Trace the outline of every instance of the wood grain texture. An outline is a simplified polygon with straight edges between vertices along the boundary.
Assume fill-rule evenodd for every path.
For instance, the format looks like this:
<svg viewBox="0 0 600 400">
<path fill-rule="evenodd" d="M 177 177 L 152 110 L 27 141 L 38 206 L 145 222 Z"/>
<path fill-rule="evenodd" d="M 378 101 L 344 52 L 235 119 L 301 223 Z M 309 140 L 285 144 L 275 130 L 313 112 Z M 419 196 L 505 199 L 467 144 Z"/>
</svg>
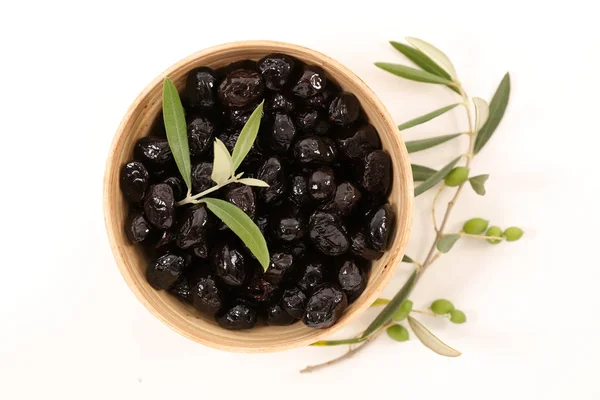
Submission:
<svg viewBox="0 0 600 400">
<path fill-rule="evenodd" d="M 124 117 L 115 135 L 107 161 L 104 179 L 103 196 L 104 217 L 109 240 L 116 263 L 127 284 L 142 303 L 153 315 L 181 334 L 199 343 L 226 351 L 249 352 L 274 352 L 307 345 L 327 337 L 347 325 L 370 305 L 389 282 L 402 258 L 409 236 L 413 213 L 413 182 L 408 154 L 395 125 L 388 111 L 368 86 L 348 69 L 336 61 L 316 51 L 287 43 L 268 41 L 245 41 L 225 44 L 202 50 L 176 63 L 153 81 L 135 100 Z M 161 108 L 162 82 L 165 76 L 169 76 L 181 92 L 187 74 L 191 69 L 203 66 L 218 68 L 243 59 L 258 59 L 271 52 L 281 52 L 294 56 L 307 63 L 321 66 L 330 78 L 336 81 L 342 89 L 354 93 L 359 100 L 370 122 L 379 133 L 383 147 L 391 156 L 393 161 L 393 189 L 388 199 L 397 216 L 396 228 L 391 241 L 390 250 L 379 260 L 373 263 L 368 285 L 359 299 L 348 308 L 342 318 L 332 327 L 322 330 L 311 329 L 299 323 L 283 327 L 259 326 L 249 331 L 229 331 L 221 328 L 209 317 L 203 316 L 164 291 L 156 291 L 146 282 L 144 273 L 148 262 L 139 246 L 130 244 L 125 236 L 124 223 L 127 213 L 127 206 L 119 187 L 119 173 L 122 166 L 131 159 L 136 141 L 149 133 L 152 124 Z"/>
</svg>

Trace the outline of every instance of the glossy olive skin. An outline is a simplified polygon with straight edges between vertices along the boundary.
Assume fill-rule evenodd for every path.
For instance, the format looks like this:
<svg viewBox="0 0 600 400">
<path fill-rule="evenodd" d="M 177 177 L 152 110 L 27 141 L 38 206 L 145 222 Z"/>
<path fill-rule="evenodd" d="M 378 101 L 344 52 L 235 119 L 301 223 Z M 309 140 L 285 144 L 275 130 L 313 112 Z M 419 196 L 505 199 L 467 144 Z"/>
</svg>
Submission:
<svg viewBox="0 0 600 400">
<path fill-rule="evenodd" d="M 331 326 L 339 320 L 347 306 L 347 299 L 346 295 L 339 287 L 326 284 L 317 289 L 308 299 L 307 304 L 302 319 L 303 323 L 308 326 L 314 328 L 319 328 L 323 329 Z"/>
<path fill-rule="evenodd" d="M 190 106 L 205 109 L 209 109 L 215 106 L 216 100 L 218 79 L 212 70 L 207 67 L 201 67 L 188 72 L 184 94 Z"/>
<path fill-rule="evenodd" d="M 270 186 L 266 188 L 260 188 L 259 192 L 259 196 L 264 203 L 274 203 L 280 199 L 281 199 L 285 192 L 285 176 L 283 164 L 280 158 L 276 156 L 272 156 L 265 161 L 258 171 L 257 178 L 266 182 Z"/>
<path fill-rule="evenodd" d="M 340 153 L 345 159 L 354 161 L 356 162 L 363 159 L 363 157 L 374 150 L 382 149 L 380 139 L 374 127 L 369 124 L 363 124 L 357 127 L 351 126 L 338 130 L 336 137 L 336 144 Z"/>
<path fill-rule="evenodd" d="M 226 186 L 225 191 L 224 199 L 238 207 L 248 215 L 251 219 L 255 219 L 257 211 L 257 202 L 253 187 L 241 184 L 234 183 Z"/>
<path fill-rule="evenodd" d="M 297 319 L 301 319 L 305 308 L 306 307 L 307 297 L 299 288 L 291 288 L 284 291 L 282 298 L 282 304 L 284 309 L 288 314 Z"/>
<path fill-rule="evenodd" d="M 247 272 L 247 263 L 246 256 L 241 248 L 229 242 L 223 242 L 217 244 L 210 252 L 210 262 L 217 276 L 219 276 L 225 284 L 232 286 L 241 286 L 246 278 Z"/>
<path fill-rule="evenodd" d="M 296 318 L 293 317 L 285 311 L 280 301 L 267 306 L 266 311 L 266 321 L 268 325 L 275 326 L 286 326 L 291 324 L 295 322 Z"/>
<path fill-rule="evenodd" d="M 304 237 L 305 233 L 305 224 L 303 219 L 296 209 L 290 206 L 279 208 L 271 218 L 271 231 L 274 238 L 284 243 L 294 242 Z"/>
<path fill-rule="evenodd" d="M 188 279 L 184 276 L 182 276 L 169 288 L 169 292 L 173 294 L 182 300 L 191 304 L 192 300 L 192 287 Z"/>
<path fill-rule="evenodd" d="M 185 265 L 185 261 L 182 257 L 172 254 L 165 254 L 150 264 L 146 270 L 146 277 L 149 284 L 154 288 L 158 290 L 168 289 L 170 287 L 178 280 L 181 275 Z"/>
<path fill-rule="evenodd" d="M 285 54 L 273 53 L 264 57 L 258 61 L 258 68 L 261 74 L 267 88 L 274 91 L 278 91 L 286 87 L 291 77 L 293 76 L 296 65 L 295 60 Z"/>
<path fill-rule="evenodd" d="M 179 226 L 178 227 L 176 243 L 179 248 L 184 249 L 200 246 L 206 246 L 209 224 L 209 217 L 207 207 L 203 204 L 197 204 L 186 208 L 183 213 L 178 222 Z"/>
<path fill-rule="evenodd" d="M 135 155 L 145 166 L 156 170 L 162 168 L 164 168 L 173 163 L 174 163 L 174 159 L 166 138 L 158 137 L 145 137 L 138 140 L 135 147 Z"/>
<path fill-rule="evenodd" d="M 308 246 L 306 241 L 299 240 L 284 244 L 283 247 L 286 250 L 290 252 L 296 261 L 300 260 L 306 254 L 307 250 L 312 251 Z"/>
<path fill-rule="evenodd" d="M 339 285 L 346 295 L 349 303 L 350 303 L 357 299 L 364 290 L 367 283 L 367 279 L 365 274 L 360 267 L 354 260 L 349 259 L 344 261 L 340 267 L 337 276 Z"/>
<path fill-rule="evenodd" d="M 325 202 L 331 199 L 336 190 L 335 177 L 334 171 L 329 167 L 319 167 L 310 174 L 308 180 L 308 190 L 309 194 L 314 201 L 321 203 Z"/>
<path fill-rule="evenodd" d="M 392 180 L 392 162 L 389 154 L 381 150 L 377 150 L 368 154 L 359 162 L 357 170 L 358 182 L 365 190 L 374 195 L 383 196 L 387 195 L 391 186 Z"/>
<path fill-rule="evenodd" d="M 131 211 L 129 215 L 125 224 L 125 228 L 126 234 L 129 240 L 133 243 L 140 243 L 144 241 L 149 235 L 151 231 L 151 227 L 146 219 L 143 214 L 135 211 Z"/>
<path fill-rule="evenodd" d="M 322 261 L 318 259 L 311 259 L 306 261 L 306 266 L 298 282 L 298 286 L 304 293 L 311 294 L 325 281 L 325 269 L 324 265 Z"/>
<path fill-rule="evenodd" d="M 168 229 L 172 226 L 175 216 L 175 207 L 173 191 L 171 187 L 168 184 L 162 183 L 160 184 L 152 185 L 148 190 L 144 199 L 143 207 L 146 218 L 151 225 L 159 229 L 164 230 Z"/>
<path fill-rule="evenodd" d="M 246 303 L 241 303 L 233 306 L 233 307 L 224 309 L 215 316 L 218 324 L 225 329 L 234 330 L 249 329 L 255 326 L 257 319 L 257 315 L 256 310 Z"/>
<path fill-rule="evenodd" d="M 338 125 L 347 125 L 357 120 L 360 114 L 360 103 L 354 94 L 343 92 L 333 99 L 329 107 L 329 120 Z"/>
<path fill-rule="evenodd" d="M 212 170 L 212 163 L 206 162 L 202 162 L 192 166 L 192 187 L 194 193 L 199 193 L 204 191 L 215 185 L 211 178 Z"/>
<path fill-rule="evenodd" d="M 270 122 L 267 123 L 267 127 L 263 137 L 266 144 L 273 152 L 281 154 L 287 151 L 293 142 L 296 135 L 296 128 L 292 119 L 288 114 L 282 113 L 275 113 Z"/>
<path fill-rule="evenodd" d="M 242 109 L 225 110 L 223 113 L 223 117 L 226 122 L 228 127 L 231 128 L 240 130 L 246 123 L 254 110 L 254 107 L 250 106 L 250 107 Z"/>
<path fill-rule="evenodd" d="M 149 174 L 145 166 L 140 162 L 136 161 L 132 161 L 123 166 L 120 172 L 120 187 L 125 198 L 128 202 L 135 203 L 140 202 L 143 198 L 150 181 Z"/>
<path fill-rule="evenodd" d="M 299 130 L 305 132 L 309 132 L 314 130 L 320 118 L 319 112 L 315 109 L 303 108 L 303 109 L 296 111 L 294 120 Z"/>
<path fill-rule="evenodd" d="M 161 233 L 159 238 L 154 247 L 158 254 L 162 255 L 169 251 L 172 247 L 176 246 L 175 243 L 177 234 L 175 229 L 169 229 Z"/>
<path fill-rule="evenodd" d="M 172 176 L 164 179 L 162 183 L 168 184 L 172 188 L 174 196 L 174 200 L 177 202 L 183 200 L 186 195 L 187 188 L 185 184 L 181 178 L 177 176 Z"/>
<path fill-rule="evenodd" d="M 326 255 L 333 256 L 337 256 L 347 252 L 350 244 L 345 228 L 340 220 L 332 214 L 317 211 L 311 215 L 309 225 L 309 235 L 317 250 Z"/>
<path fill-rule="evenodd" d="M 199 311 L 210 315 L 214 315 L 222 308 L 224 300 L 224 292 L 218 285 L 214 277 L 209 275 L 208 277 L 200 278 L 196 284 L 192 287 L 192 305 Z"/>
<path fill-rule="evenodd" d="M 279 287 L 263 278 L 262 270 L 259 274 L 255 274 L 251 279 L 249 283 L 245 288 L 245 296 L 250 300 L 260 304 L 263 303 L 267 303 L 273 300 L 278 291 L 278 288 Z"/>
<path fill-rule="evenodd" d="M 216 131 L 215 124 L 207 117 L 200 115 L 189 117 L 187 127 L 189 148 L 191 157 L 195 158 L 199 157 L 205 153 L 211 148 Z"/>
<path fill-rule="evenodd" d="M 282 251 L 271 252 L 270 262 L 269 266 L 264 275 L 264 279 L 276 285 L 278 285 L 293 274 L 295 268 L 293 255 L 290 252 Z"/>
<path fill-rule="evenodd" d="M 263 235 L 263 236 L 267 237 L 270 232 L 270 219 L 268 215 L 264 214 L 257 217 L 255 222 L 259 229 Z"/>
<path fill-rule="evenodd" d="M 246 69 L 239 69 L 231 72 L 225 77 L 219 86 L 218 91 L 218 96 L 221 104 L 232 109 L 240 109 L 258 103 L 262 97 L 264 90 L 264 84 L 262 78 L 258 72 Z"/>
<path fill-rule="evenodd" d="M 324 90 L 321 91 L 313 96 L 304 99 L 304 104 L 311 108 L 315 108 L 325 110 L 328 112 L 331 101 L 332 101 L 340 91 L 338 87 L 329 80 Z"/>
<path fill-rule="evenodd" d="M 389 204 L 385 204 L 372 212 L 367 222 L 366 233 L 367 231 L 367 237 L 373 249 L 381 251 L 387 250 L 389 246 L 389 240 L 393 232 L 395 221 L 395 213 Z"/>
<path fill-rule="evenodd" d="M 294 156 L 297 161 L 304 164 L 313 163 L 332 164 L 336 159 L 337 152 L 334 143 L 328 138 L 316 135 L 312 135 L 299 139 L 294 146 Z"/>
<path fill-rule="evenodd" d="M 299 98 L 306 99 L 324 91 L 327 81 L 324 71 L 320 67 L 304 65 L 300 78 L 292 88 L 292 93 Z"/>
<path fill-rule="evenodd" d="M 367 238 L 363 232 L 357 230 L 351 237 L 351 242 L 350 253 L 355 256 L 362 258 L 362 259 L 371 261 L 380 259 L 383 255 L 383 252 L 378 250 L 373 249 L 367 239 Z"/>
<path fill-rule="evenodd" d="M 295 205 L 299 206 L 303 206 L 307 204 L 311 199 L 308 190 L 308 181 L 305 175 L 301 174 L 293 175 L 290 181 L 289 198 Z"/>
<path fill-rule="evenodd" d="M 362 195 L 358 187 L 350 182 L 343 182 L 336 187 L 332 200 L 323 206 L 323 210 L 335 213 L 341 216 L 348 216 L 353 211 L 360 201 L 362 197 Z"/>
<path fill-rule="evenodd" d="M 272 113 L 279 112 L 290 114 L 295 110 L 296 106 L 295 104 L 289 97 L 282 93 L 277 92 L 266 98 L 264 109 L 268 112 Z"/>
</svg>

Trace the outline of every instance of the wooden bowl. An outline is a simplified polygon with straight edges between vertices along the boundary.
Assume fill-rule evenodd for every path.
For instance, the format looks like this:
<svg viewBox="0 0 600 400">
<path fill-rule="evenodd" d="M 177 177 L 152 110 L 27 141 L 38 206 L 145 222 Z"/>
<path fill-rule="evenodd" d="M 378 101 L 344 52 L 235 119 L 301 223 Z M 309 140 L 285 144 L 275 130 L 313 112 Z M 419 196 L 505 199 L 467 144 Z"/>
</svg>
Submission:
<svg viewBox="0 0 600 400">
<path fill-rule="evenodd" d="M 130 288 L 147 309 L 163 322 L 181 334 L 199 343 L 222 350 L 242 352 L 272 352 L 303 346 L 327 337 L 346 326 L 370 305 L 389 282 L 402 258 L 409 236 L 413 211 L 413 191 L 412 176 L 408 154 L 390 114 L 369 87 L 351 71 L 336 61 L 320 53 L 307 48 L 285 43 L 268 41 L 245 41 L 225 44 L 200 51 L 176 63 L 147 86 L 130 107 L 115 135 L 107 162 L 104 180 L 103 196 L 104 216 L 109 240 L 117 265 Z M 140 246 L 130 244 L 123 229 L 128 207 L 120 191 L 119 182 L 120 168 L 132 158 L 134 146 L 138 139 L 147 135 L 154 120 L 161 109 L 162 81 L 167 76 L 171 78 L 179 89 L 183 88 L 188 70 L 202 66 L 218 68 L 238 60 L 249 59 L 257 60 L 272 52 L 286 53 L 309 64 L 318 65 L 345 90 L 355 94 L 359 100 L 370 122 L 378 130 L 384 149 L 390 154 L 393 161 L 393 189 L 388 199 L 396 214 L 396 228 L 392 238 L 390 248 L 381 259 L 373 263 L 368 284 L 364 292 L 346 311 L 342 318 L 329 329 L 311 329 L 298 322 L 290 326 L 261 326 L 245 331 L 231 331 L 223 329 L 210 317 L 200 314 L 165 291 L 158 291 L 149 286 L 145 278 L 145 270 L 148 262 Z"/>
</svg>

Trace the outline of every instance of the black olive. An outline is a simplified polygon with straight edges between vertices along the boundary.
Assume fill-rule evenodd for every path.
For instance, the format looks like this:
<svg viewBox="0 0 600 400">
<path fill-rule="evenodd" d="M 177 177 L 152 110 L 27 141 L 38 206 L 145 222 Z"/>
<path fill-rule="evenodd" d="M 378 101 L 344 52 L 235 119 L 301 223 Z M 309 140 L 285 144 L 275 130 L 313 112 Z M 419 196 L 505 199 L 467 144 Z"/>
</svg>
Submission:
<svg viewBox="0 0 600 400">
<path fill-rule="evenodd" d="M 334 212 L 341 216 L 348 216 L 359 202 L 362 196 L 360 190 L 350 182 L 343 182 L 337 186 L 335 193 L 330 202 L 323 206 L 323 210 L 327 211 Z"/>
<path fill-rule="evenodd" d="M 276 302 L 267 306 L 266 313 L 266 321 L 268 325 L 277 326 L 286 326 L 293 323 L 297 320 L 286 312 L 280 302 Z"/>
<path fill-rule="evenodd" d="M 306 253 L 307 249 L 307 245 L 305 242 L 301 241 L 297 241 L 289 243 L 283 245 L 283 248 L 287 250 L 291 253 L 295 260 L 298 260 L 302 258 Z"/>
<path fill-rule="evenodd" d="M 238 69 L 229 73 L 221 83 L 218 90 L 219 99 L 221 103 L 226 107 L 234 109 L 240 109 L 249 106 L 258 102 L 262 96 L 264 91 L 264 85 L 260 75 L 258 72 L 246 69 Z"/>
<path fill-rule="evenodd" d="M 185 184 L 182 179 L 176 176 L 172 176 L 165 179 L 161 182 L 167 184 L 173 189 L 174 199 L 176 202 L 184 199 L 186 195 L 187 188 Z"/>
<path fill-rule="evenodd" d="M 177 246 L 183 249 L 188 249 L 194 247 L 199 247 L 206 246 L 209 222 L 208 211 L 204 204 L 197 204 L 185 209 L 179 220 L 179 225 L 177 235 Z"/>
<path fill-rule="evenodd" d="M 120 173 L 120 186 L 124 196 L 128 202 L 136 203 L 142 200 L 143 198 L 149 183 L 149 174 L 142 162 L 132 161 L 123 166 Z"/>
<path fill-rule="evenodd" d="M 134 243 L 141 243 L 147 238 L 151 231 L 151 227 L 146 219 L 143 214 L 135 211 L 131 211 L 129 215 L 126 222 L 126 234 L 129 240 Z"/>
<path fill-rule="evenodd" d="M 291 253 L 284 251 L 278 251 L 271 253 L 269 266 L 264 275 L 264 279 L 274 284 L 278 285 L 288 277 L 292 275 L 295 268 L 294 259 L 293 255 Z"/>
<path fill-rule="evenodd" d="M 223 328 L 232 330 L 249 329 L 255 326 L 257 318 L 257 313 L 251 306 L 245 303 L 241 303 L 233 306 L 233 307 L 224 309 L 216 315 L 217 323 Z"/>
<path fill-rule="evenodd" d="M 280 158 L 274 156 L 267 159 L 260 168 L 257 175 L 257 178 L 266 182 L 271 186 L 259 189 L 259 197 L 266 203 L 273 203 L 281 198 L 285 191 L 285 186 L 284 182 L 285 176 L 282 162 Z"/>
<path fill-rule="evenodd" d="M 249 283 L 245 289 L 245 293 L 246 297 L 255 302 L 260 303 L 266 303 L 272 300 L 277 293 L 278 287 L 274 284 L 264 279 L 263 275 L 261 270 L 261 273 L 253 275 Z"/>
<path fill-rule="evenodd" d="M 293 94 L 301 98 L 306 99 L 324 91 L 327 81 L 324 71 L 319 67 L 305 65 L 299 79 L 292 89 Z"/>
<path fill-rule="evenodd" d="M 312 199 L 318 202 L 326 202 L 331 198 L 336 190 L 334 171 L 328 167 L 320 167 L 315 170 L 309 175 L 308 184 L 308 191 Z"/>
<path fill-rule="evenodd" d="M 325 255 L 335 256 L 343 254 L 349 250 L 349 240 L 346 233 L 346 229 L 338 218 L 331 214 L 319 211 L 317 211 L 311 215 L 309 225 L 309 234 L 312 241 L 316 248 Z"/>
<path fill-rule="evenodd" d="M 360 231 L 358 231 L 351 236 L 351 242 L 350 253 L 354 255 L 370 261 L 379 259 L 383 256 L 383 252 L 373 249 L 367 241 L 366 236 Z"/>
<path fill-rule="evenodd" d="M 382 251 L 387 250 L 389 244 L 389 240 L 393 232 L 395 220 L 395 215 L 390 205 L 386 204 L 371 213 L 367 223 L 367 234 L 370 243 L 374 249 Z"/>
<path fill-rule="evenodd" d="M 300 110 L 296 111 L 295 116 L 295 121 L 297 126 L 299 130 L 306 132 L 314 130 L 319 120 L 319 114 L 318 110 L 305 108 Z"/>
<path fill-rule="evenodd" d="M 284 291 L 282 298 L 282 304 L 285 311 L 293 317 L 297 319 L 301 319 L 305 308 L 306 307 L 307 297 L 299 288 L 292 288 Z"/>
<path fill-rule="evenodd" d="M 341 125 L 347 125 L 355 121 L 359 117 L 360 111 L 360 103 L 354 94 L 343 92 L 333 99 L 329 107 L 329 119 L 336 124 Z"/>
<path fill-rule="evenodd" d="M 216 100 L 217 85 L 218 81 L 214 73 L 210 68 L 205 67 L 201 67 L 193 70 L 188 73 L 184 94 L 189 104 L 193 107 L 197 107 L 207 109 L 214 107 Z"/>
<path fill-rule="evenodd" d="M 218 287 L 216 280 L 211 276 L 200 278 L 197 283 L 193 286 L 192 293 L 192 301 L 195 308 L 200 311 L 207 314 L 212 315 L 216 313 L 222 308 L 224 299 L 224 292 Z"/>
<path fill-rule="evenodd" d="M 320 286 L 324 282 L 325 278 L 325 268 L 323 263 L 321 260 L 312 258 L 306 262 L 306 267 L 300 278 L 298 282 L 298 287 L 304 292 L 308 294 L 312 294 L 316 288 Z"/>
<path fill-rule="evenodd" d="M 357 299 L 364 290 L 367 283 L 367 279 L 365 274 L 357 263 L 352 260 L 345 260 L 342 264 L 338 272 L 338 282 L 341 288 L 345 293 L 349 302 L 352 302 Z"/>
<path fill-rule="evenodd" d="M 376 150 L 366 155 L 362 161 L 358 165 L 358 170 L 357 174 L 359 184 L 366 190 L 372 194 L 382 196 L 387 195 L 391 186 L 392 176 L 392 162 L 389 154 L 381 150 Z"/>
<path fill-rule="evenodd" d="M 156 170 L 166 167 L 175 162 L 167 140 L 166 138 L 158 137 L 143 137 L 136 143 L 135 150 L 136 157 L 146 166 Z"/>
<path fill-rule="evenodd" d="M 303 138 L 296 142 L 294 149 L 294 158 L 301 163 L 319 163 L 330 164 L 334 162 L 336 158 L 336 151 L 333 143 L 329 138 L 314 135 Z"/>
<path fill-rule="evenodd" d="M 187 127 L 189 148 L 191 157 L 195 158 L 200 156 L 207 152 L 212 147 L 216 129 L 214 124 L 211 120 L 204 116 L 197 115 L 189 118 Z"/>
<path fill-rule="evenodd" d="M 211 264 L 217 276 L 219 276 L 227 285 L 234 286 L 241 286 L 246 278 L 246 257 L 242 249 L 228 242 L 224 242 L 222 243 L 218 243 L 215 247 L 211 249 L 210 256 Z"/>
<path fill-rule="evenodd" d="M 192 166 L 192 187 L 194 193 L 199 193 L 204 191 L 215 185 L 215 184 L 211 177 L 212 173 L 212 163 L 206 162 L 202 162 Z"/>
<path fill-rule="evenodd" d="M 335 286 L 323 285 L 314 292 L 309 298 L 302 319 L 304 324 L 310 327 L 317 328 L 327 328 L 331 326 L 339 320 L 347 306 L 347 299 L 345 294 L 342 290 Z"/>
<path fill-rule="evenodd" d="M 283 89 L 287 84 L 295 69 L 295 61 L 290 57 L 283 54 L 274 53 L 266 56 L 258 61 L 258 68 L 268 89 L 276 91 Z"/>
<path fill-rule="evenodd" d="M 273 113 L 277 112 L 288 113 L 288 114 L 294 111 L 295 107 L 295 103 L 284 94 L 278 92 L 273 94 L 265 100 L 264 108 L 266 112 Z"/>
<path fill-rule="evenodd" d="M 381 148 L 381 143 L 377 132 L 373 126 L 369 124 L 363 124 L 357 127 L 351 126 L 338 130 L 336 137 L 337 146 L 341 154 L 347 159 L 354 161 L 362 160 L 362 158 L 373 150 L 377 150 Z"/>
<path fill-rule="evenodd" d="M 255 107 L 248 107 L 250 108 L 227 110 L 223 111 L 223 116 L 225 120 L 229 125 L 230 128 L 237 129 L 241 129 L 247 122 L 249 118 L 254 111 Z"/>
<path fill-rule="evenodd" d="M 303 174 L 294 175 L 290 180 L 291 186 L 289 192 L 289 197 L 292 202 L 298 206 L 302 206 L 308 203 L 310 199 L 310 196 L 308 192 L 308 180 Z"/>
<path fill-rule="evenodd" d="M 162 183 L 160 184 L 152 185 L 149 189 L 144 199 L 144 210 L 146 218 L 156 228 L 163 230 L 169 229 L 173 223 L 175 216 L 175 208 L 173 191 L 169 185 Z"/>
<path fill-rule="evenodd" d="M 171 293 L 178 297 L 182 300 L 186 302 L 191 303 L 192 299 L 192 288 L 189 281 L 186 277 L 182 276 L 167 290 Z"/>
<path fill-rule="evenodd" d="M 266 237 L 268 233 L 270 224 L 269 221 L 269 216 L 265 214 L 259 216 L 256 220 L 256 224 L 263 235 L 264 236 Z"/>
<path fill-rule="evenodd" d="M 296 135 L 296 128 L 290 116 L 280 112 L 274 114 L 272 120 L 267 123 L 265 130 L 261 133 L 267 146 L 276 153 L 283 153 L 287 151 L 291 145 Z"/>
<path fill-rule="evenodd" d="M 253 188 L 250 186 L 234 183 L 226 186 L 225 189 L 225 200 L 235 205 L 247 214 L 251 219 L 255 218 L 257 210 L 256 199 Z"/>
<path fill-rule="evenodd" d="M 274 238 L 282 242 L 292 242 L 301 239 L 305 233 L 304 221 L 296 209 L 288 205 L 289 206 L 279 208 L 274 214 L 271 220 L 271 230 Z"/>
<path fill-rule="evenodd" d="M 165 254 L 150 264 L 146 270 L 146 276 L 147 280 L 152 287 L 159 290 L 163 289 L 167 289 L 173 285 L 179 278 L 185 265 L 185 261 L 182 257 L 172 254 Z"/>
</svg>

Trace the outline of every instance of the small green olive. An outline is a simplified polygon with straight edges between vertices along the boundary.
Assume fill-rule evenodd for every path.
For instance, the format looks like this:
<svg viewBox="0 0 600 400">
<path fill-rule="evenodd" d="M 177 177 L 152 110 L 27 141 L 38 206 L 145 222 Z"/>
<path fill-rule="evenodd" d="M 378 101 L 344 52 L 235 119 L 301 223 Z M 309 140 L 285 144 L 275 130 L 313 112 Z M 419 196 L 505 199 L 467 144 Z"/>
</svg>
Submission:
<svg viewBox="0 0 600 400">
<path fill-rule="evenodd" d="M 452 170 L 451 170 L 445 178 L 445 184 L 450 187 L 458 186 L 463 183 L 467 181 L 469 173 L 469 168 L 465 167 L 456 167 Z"/>
<path fill-rule="evenodd" d="M 404 320 L 409 315 L 412 310 L 413 304 L 413 302 L 409 300 L 404 300 L 404 301 L 396 312 L 392 315 L 392 320 L 398 322 Z"/>
<path fill-rule="evenodd" d="M 461 324 L 466 322 L 466 316 L 464 312 L 455 309 L 450 312 L 450 321 L 456 324 Z"/>
<path fill-rule="evenodd" d="M 490 222 L 481 218 L 473 218 L 465 222 L 463 226 L 463 231 L 468 234 L 473 234 L 478 235 L 484 232 L 487 228 Z"/>
<path fill-rule="evenodd" d="M 493 227 L 489 227 L 486 233 L 486 236 L 496 237 L 500 238 L 498 239 L 488 239 L 487 241 L 491 244 L 497 244 L 501 242 L 502 240 L 500 239 L 502 236 L 502 230 L 500 227 L 496 226 L 491 226 Z"/>
<path fill-rule="evenodd" d="M 503 236 L 505 237 L 507 241 L 515 241 L 520 239 L 524 233 L 523 230 L 517 227 L 509 227 L 503 232 Z"/>
<path fill-rule="evenodd" d="M 407 341 L 409 338 L 409 333 L 407 329 L 403 326 L 401 325 L 393 325 L 389 327 L 386 329 L 388 336 L 392 339 L 400 342 Z"/>
<path fill-rule="evenodd" d="M 444 299 L 438 299 L 433 302 L 430 307 L 431 311 L 435 313 L 436 314 L 442 315 L 447 314 L 454 310 L 455 309 L 453 304 L 449 301 Z"/>
</svg>

